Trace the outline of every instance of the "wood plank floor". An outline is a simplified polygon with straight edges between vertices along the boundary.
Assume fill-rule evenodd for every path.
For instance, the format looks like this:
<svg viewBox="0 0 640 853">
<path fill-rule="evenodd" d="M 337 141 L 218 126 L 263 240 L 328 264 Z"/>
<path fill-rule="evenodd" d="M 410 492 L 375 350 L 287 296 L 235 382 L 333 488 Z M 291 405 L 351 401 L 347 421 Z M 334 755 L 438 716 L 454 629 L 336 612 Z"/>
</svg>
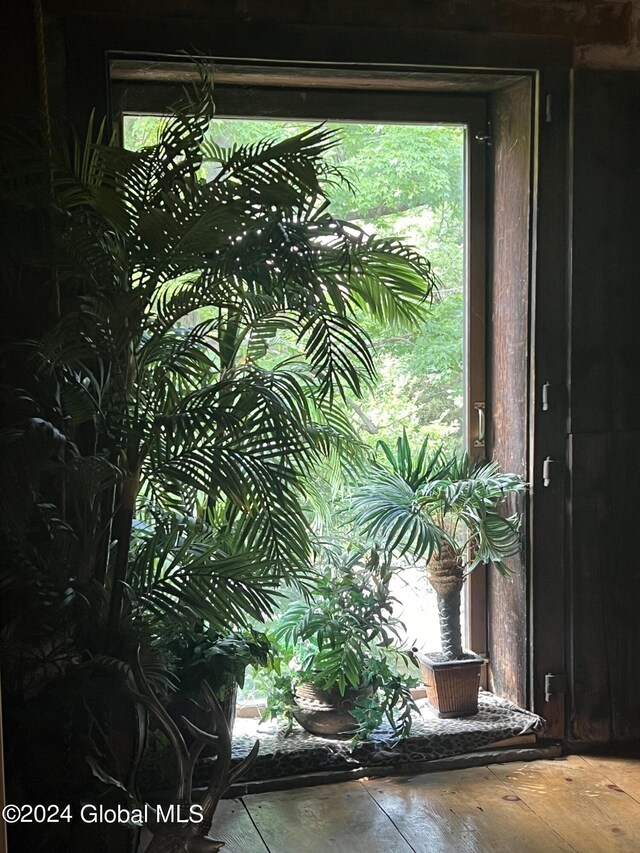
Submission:
<svg viewBox="0 0 640 853">
<path fill-rule="evenodd" d="M 225 841 L 224 853 L 432 853 L 626 853 L 640 852 L 640 759 L 571 756 L 565 759 L 513 763 L 388 779 L 376 779 L 253 795 L 221 802 L 211 836 Z"/>
</svg>

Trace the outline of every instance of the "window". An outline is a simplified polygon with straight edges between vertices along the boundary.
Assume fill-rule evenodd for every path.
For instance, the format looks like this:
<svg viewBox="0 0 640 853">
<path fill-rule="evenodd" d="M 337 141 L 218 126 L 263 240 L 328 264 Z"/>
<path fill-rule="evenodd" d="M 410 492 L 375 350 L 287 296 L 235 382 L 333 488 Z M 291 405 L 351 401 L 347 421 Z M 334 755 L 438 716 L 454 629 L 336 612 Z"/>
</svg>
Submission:
<svg viewBox="0 0 640 853">
<path fill-rule="evenodd" d="M 397 89 L 397 78 L 385 73 L 320 72 L 308 69 L 266 69 L 222 65 L 216 75 L 216 100 L 220 135 L 229 141 L 235 136 L 244 139 L 261 137 L 263 127 L 290 133 L 298 122 L 308 125 L 324 121 L 364 133 L 366 128 L 397 129 L 398 133 L 413 132 L 417 139 L 436 128 L 458 128 L 462 139 L 464 187 L 461 197 L 464 227 L 463 250 L 460 254 L 464 295 L 461 335 L 463 342 L 460 441 L 473 455 L 483 456 L 485 439 L 485 291 L 486 257 L 485 210 L 487 135 L 487 101 L 485 95 L 420 91 L 422 84 L 417 78 L 409 87 Z M 175 83 L 175 68 L 158 66 L 154 81 L 137 82 L 124 60 L 116 60 L 113 91 L 117 112 L 122 115 L 160 114 L 166 104 L 175 101 L 179 95 Z M 486 653 L 487 643 L 485 579 L 479 571 L 467 585 L 467 644 L 477 652 Z M 379 162 L 382 179 L 397 168 L 391 152 L 388 163 Z M 343 206 L 339 213 L 354 213 Z M 456 87 L 436 85 L 444 90 Z M 449 284 L 444 280 L 445 297 Z M 131 118 L 124 122 L 131 129 Z"/>
</svg>

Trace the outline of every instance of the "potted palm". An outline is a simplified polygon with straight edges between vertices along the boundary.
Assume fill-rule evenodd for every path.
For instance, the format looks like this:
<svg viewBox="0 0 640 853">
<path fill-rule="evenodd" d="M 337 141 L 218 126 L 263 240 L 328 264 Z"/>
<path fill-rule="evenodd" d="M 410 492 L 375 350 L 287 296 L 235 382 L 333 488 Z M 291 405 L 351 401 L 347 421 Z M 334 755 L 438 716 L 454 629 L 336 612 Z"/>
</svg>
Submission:
<svg viewBox="0 0 640 853">
<path fill-rule="evenodd" d="M 436 592 L 441 636 L 441 651 L 420 654 L 420 661 L 428 698 L 442 718 L 476 714 L 479 682 L 483 659 L 463 649 L 460 618 L 462 589 L 466 578 L 479 564 L 492 564 L 501 575 L 508 576 L 511 571 L 505 560 L 520 551 L 519 516 L 500 514 L 509 496 L 523 492 L 527 486 L 519 475 L 501 472 L 498 462 L 473 461 L 467 453 L 447 455 L 441 448 L 431 452 L 426 438 L 416 456 L 412 455 L 407 435 L 403 431 L 394 448 L 382 441 L 378 444 L 386 462 L 375 461 L 369 471 L 367 481 L 354 492 L 352 504 L 356 525 L 363 530 L 389 554 L 410 555 L 417 560 L 425 560 L 428 580 Z"/>
<path fill-rule="evenodd" d="M 422 314 L 434 282 L 428 262 L 403 245 L 364 235 L 359 228 L 330 216 L 328 193 L 337 173 L 323 158 L 335 143 L 333 134 L 319 127 L 280 143 L 263 143 L 223 152 L 206 137 L 215 106 L 206 74 L 192 101 L 165 118 L 154 145 L 129 152 L 90 125 L 85 140 L 45 157 L 28 151 L 21 134 L 10 161 L 0 164 L 0 198 L 10 220 L 16 211 L 40 211 L 48 228 L 40 251 L 33 251 L 29 234 L 14 249 L 21 276 L 41 274 L 51 285 L 52 320 L 37 341 L 14 340 L 18 376 L 8 382 L 7 427 L 0 441 L 0 470 L 8 485 L 0 503 L 0 541 L 10 558 L 3 572 L 3 690 L 13 708 L 11 770 L 19 779 L 31 733 L 21 726 L 29 707 L 52 709 L 48 690 L 62 689 L 77 671 L 96 685 L 95 667 L 108 667 L 122 683 L 123 701 L 131 711 L 129 685 L 135 650 L 141 645 L 141 666 L 158 677 L 163 639 L 202 621 L 221 635 L 271 614 L 282 584 L 309 582 L 312 550 L 301 485 L 339 440 L 332 403 L 342 395 L 359 396 L 362 380 L 374 372 L 369 339 L 354 317 L 358 311 L 408 322 Z M 87 732 L 99 729 L 80 702 L 86 694 L 76 690 L 81 723 L 65 737 L 69 715 L 58 714 L 50 729 L 62 731 L 60 751 L 75 737 L 82 767 Z M 301 352 L 297 363 L 263 359 L 279 331 L 294 337 Z M 104 769 L 114 778 L 133 775 L 139 737 L 125 760 Z M 60 760 L 53 760 L 37 776 L 56 787 Z M 86 792 L 86 779 L 68 779 L 74 790 Z M 114 751 L 112 742 L 95 750 L 106 755 Z"/>
<path fill-rule="evenodd" d="M 410 674 L 417 664 L 413 650 L 400 648 L 400 621 L 393 616 L 394 599 L 389 590 L 392 568 L 375 549 L 364 558 L 362 553 L 347 554 L 320 579 L 313 601 L 294 601 L 275 624 L 274 635 L 282 646 L 281 657 L 289 661 L 288 670 L 275 677 L 265 716 L 286 718 L 290 729 L 294 718 L 307 732 L 323 736 L 349 736 L 354 744 L 365 738 L 386 719 L 397 736 L 407 736 L 411 728 L 411 711 L 415 708 L 410 689 L 419 682 Z"/>
</svg>

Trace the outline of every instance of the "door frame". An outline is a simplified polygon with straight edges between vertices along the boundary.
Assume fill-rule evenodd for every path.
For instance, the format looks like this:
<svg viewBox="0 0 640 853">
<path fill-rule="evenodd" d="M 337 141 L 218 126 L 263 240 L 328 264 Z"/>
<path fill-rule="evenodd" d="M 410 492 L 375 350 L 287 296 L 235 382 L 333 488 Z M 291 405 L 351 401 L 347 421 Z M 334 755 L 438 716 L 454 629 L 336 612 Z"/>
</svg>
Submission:
<svg viewBox="0 0 640 853">
<path fill-rule="evenodd" d="M 526 705 L 547 718 L 547 735 L 562 738 L 566 730 L 563 692 L 549 693 L 545 687 L 545 675 L 565 672 L 565 520 L 566 498 L 564 458 L 568 411 L 566 380 L 568 359 L 567 320 L 568 313 L 569 131 L 568 93 L 569 77 L 567 63 L 557 63 L 544 70 L 538 67 L 491 69 L 319 63 L 321 74 L 307 63 L 247 60 L 239 65 L 250 75 L 238 90 L 240 97 L 280 98 L 284 84 L 315 105 L 328 98 L 350 103 L 350 119 L 359 120 L 367 92 L 387 95 L 387 121 L 401 121 L 409 96 L 419 94 L 438 109 L 441 120 L 457 120 L 462 99 L 481 100 L 487 109 L 500 90 L 525 78 L 531 81 L 531 125 L 529 311 L 528 387 L 527 391 L 529 500 L 525 515 L 528 537 L 526 552 L 527 610 L 518 629 L 525 633 L 528 652 L 522 690 Z M 176 82 L 167 77 L 182 64 L 173 57 L 140 57 L 115 51 L 107 56 L 112 78 L 110 94 L 113 118 L 121 111 L 140 111 L 140 97 L 143 92 L 150 112 L 156 112 L 172 100 Z M 487 600 L 487 575 L 481 570 L 473 574 L 467 587 L 476 617 Z M 225 76 L 237 87 L 238 58 L 214 59 L 221 87 Z M 486 621 L 471 618 L 469 639 L 473 648 L 487 650 Z M 480 382 L 467 398 L 467 412 L 473 411 L 473 404 L 487 399 Z M 547 458 L 554 460 L 552 481 L 544 484 L 543 464 Z M 476 258 L 476 269 L 492 261 L 486 257 L 486 239 Z M 466 429 L 472 443 L 477 437 L 477 421 L 469 417 Z M 490 131 L 485 124 L 476 142 L 491 146 Z M 543 386 L 552 390 L 552 406 L 542 404 Z M 268 86 L 267 77 L 278 74 L 277 85 Z M 339 80 L 338 86 L 328 90 L 328 78 Z"/>
</svg>

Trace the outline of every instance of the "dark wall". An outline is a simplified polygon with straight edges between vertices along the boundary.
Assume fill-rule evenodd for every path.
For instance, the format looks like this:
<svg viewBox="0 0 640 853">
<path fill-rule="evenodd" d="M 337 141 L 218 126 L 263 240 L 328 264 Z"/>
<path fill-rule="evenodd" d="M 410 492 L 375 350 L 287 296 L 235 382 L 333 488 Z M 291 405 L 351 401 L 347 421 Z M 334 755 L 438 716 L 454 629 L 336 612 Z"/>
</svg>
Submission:
<svg viewBox="0 0 640 853">
<path fill-rule="evenodd" d="M 20 0 L 8 0 L 2 11 L 3 24 L 0 28 L 0 50 L 2 75 L 0 89 L 0 106 L 4 117 L 17 113 L 32 112 L 38 108 L 39 100 L 36 55 L 36 27 L 33 6 Z"/>
<path fill-rule="evenodd" d="M 575 77 L 575 119 L 572 309 L 571 420 L 569 459 L 571 470 L 571 623 L 572 709 L 569 735 L 576 740 L 605 740 L 640 736 L 640 618 L 640 560 L 636 538 L 639 504 L 640 436 L 640 73 L 577 71 Z"/>
<path fill-rule="evenodd" d="M 571 479 L 566 516 L 553 507 L 537 536 L 542 542 L 548 529 L 547 555 L 557 548 L 559 572 L 548 555 L 537 572 L 533 564 L 534 606 L 530 628 L 535 648 L 544 650 L 534 668 L 534 705 L 544 711 L 541 677 L 548 667 L 556 673 L 562 666 L 565 629 L 570 653 L 571 737 L 577 740 L 640 736 L 640 697 L 636 663 L 640 649 L 640 620 L 636 616 L 640 579 L 633 535 L 639 501 L 634 486 L 640 469 L 638 356 L 640 241 L 638 87 L 639 73 L 578 71 L 575 80 L 573 272 L 570 375 L 562 358 L 555 358 L 556 387 L 571 385 L 573 417 L 568 456 Z M 11 0 L 1 13 L 7 26 L 0 27 L 4 112 L 37 112 L 40 104 L 36 58 L 46 52 L 50 101 L 56 118 L 65 114 L 82 124 L 92 106 L 106 108 L 106 50 L 207 52 L 226 56 L 462 66 L 561 69 L 606 51 L 611 60 L 640 64 L 630 47 L 634 39 L 630 3 L 601 1 L 557 3 L 546 0 L 399 0 L 395 2 L 314 2 L 178 0 L 87 2 L 44 0 L 45 43 L 38 44 L 31 3 Z M 553 306 L 560 299 L 568 260 L 560 235 L 555 256 L 546 259 L 546 275 L 538 275 L 538 292 L 557 351 L 568 344 L 569 328 L 553 329 Z M 552 207 L 564 208 L 569 196 L 569 184 L 561 172 L 559 181 L 542 194 L 550 218 L 540 222 L 541 240 L 553 243 Z M 555 136 L 548 130 L 545 156 L 570 143 L 563 124 Z M 551 445 L 564 447 L 567 432 L 560 416 L 553 421 Z M 569 535 L 566 609 L 562 568 L 565 529 Z M 553 374 L 538 335 L 536 360 Z M 517 586 L 514 595 L 524 607 L 525 589 Z"/>
<path fill-rule="evenodd" d="M 324 59 L 332 59 L 337 51 L 336 31 L 341 29 L 351 34 L 351 48 L 356 50 L 367 45 L 367 32 L 377 31 L 387 35 L 387 47 L 400 55 L 405 42 L 417 31 L 436 33 L 505 34 L 551 38 L 563 37 L 572 44 L 578 63 L 590 62 L 592 56 L 606 48 L 609 59 L 624 55 L 635 42 L 639 22 L 634 17 L 630 0 L 495 0 L 397 0 L 392 4 L 379 0 L 218 0 L 114 0 L 108 3 L 97 0 L 44 0 L 47 10 L 63 14 L 74 10 L 104 18 L 145 19 L 148 34 L 157 36 L 165 21 L 170 20 L 175 36 L 193 19 L 208 22 L 200 29 L 190 32 L 188 42 L 177 49 L 205 50 L 214 45 L 220 50 L 226 46 L 219 41 L 228 26 L 256 27 L 262 31 L 261 50 L 278 50 L 282 34 L 290 27 L 312 29 L 324 44 Z M 428 52 L 431 40 L 427 37 L 423 47 Z M 381 60 L 380 56 L 369 56 L 369 61 Z M 288 49 L 295 50 L 295 42 L 291 42 Z"/>
<path fill-rule="evenodd" d="M 6 0 L 0 11 L 0 119 L 4 125 L 17 126 L 34 137 L 39 133 L 43 105 L 38 67 L 38 28 L 33 4 L 15 0 Z M 0 252 L 2 256 L 2 268 L 0 272 L 0 341 L 13 335 L 29 336 L 37 333 L 48 324 L 51 312 L 51 290 L 44 276 L 31 270 L 28 283 L 17 273 L 12 252 L 17 232 L 29 240 L 29 248 L 35 255 L 45 225 L 30 215 L 13 210 L 10 215 L 3 216 L 0 222 Z M 11 374 L 15 366 L 3 356 L 0 366 L 0 383 L 12 380 Z M 4 151 L 10 136 L 15 134 L 0 134 L 0 145 Z"/>
</svg>

